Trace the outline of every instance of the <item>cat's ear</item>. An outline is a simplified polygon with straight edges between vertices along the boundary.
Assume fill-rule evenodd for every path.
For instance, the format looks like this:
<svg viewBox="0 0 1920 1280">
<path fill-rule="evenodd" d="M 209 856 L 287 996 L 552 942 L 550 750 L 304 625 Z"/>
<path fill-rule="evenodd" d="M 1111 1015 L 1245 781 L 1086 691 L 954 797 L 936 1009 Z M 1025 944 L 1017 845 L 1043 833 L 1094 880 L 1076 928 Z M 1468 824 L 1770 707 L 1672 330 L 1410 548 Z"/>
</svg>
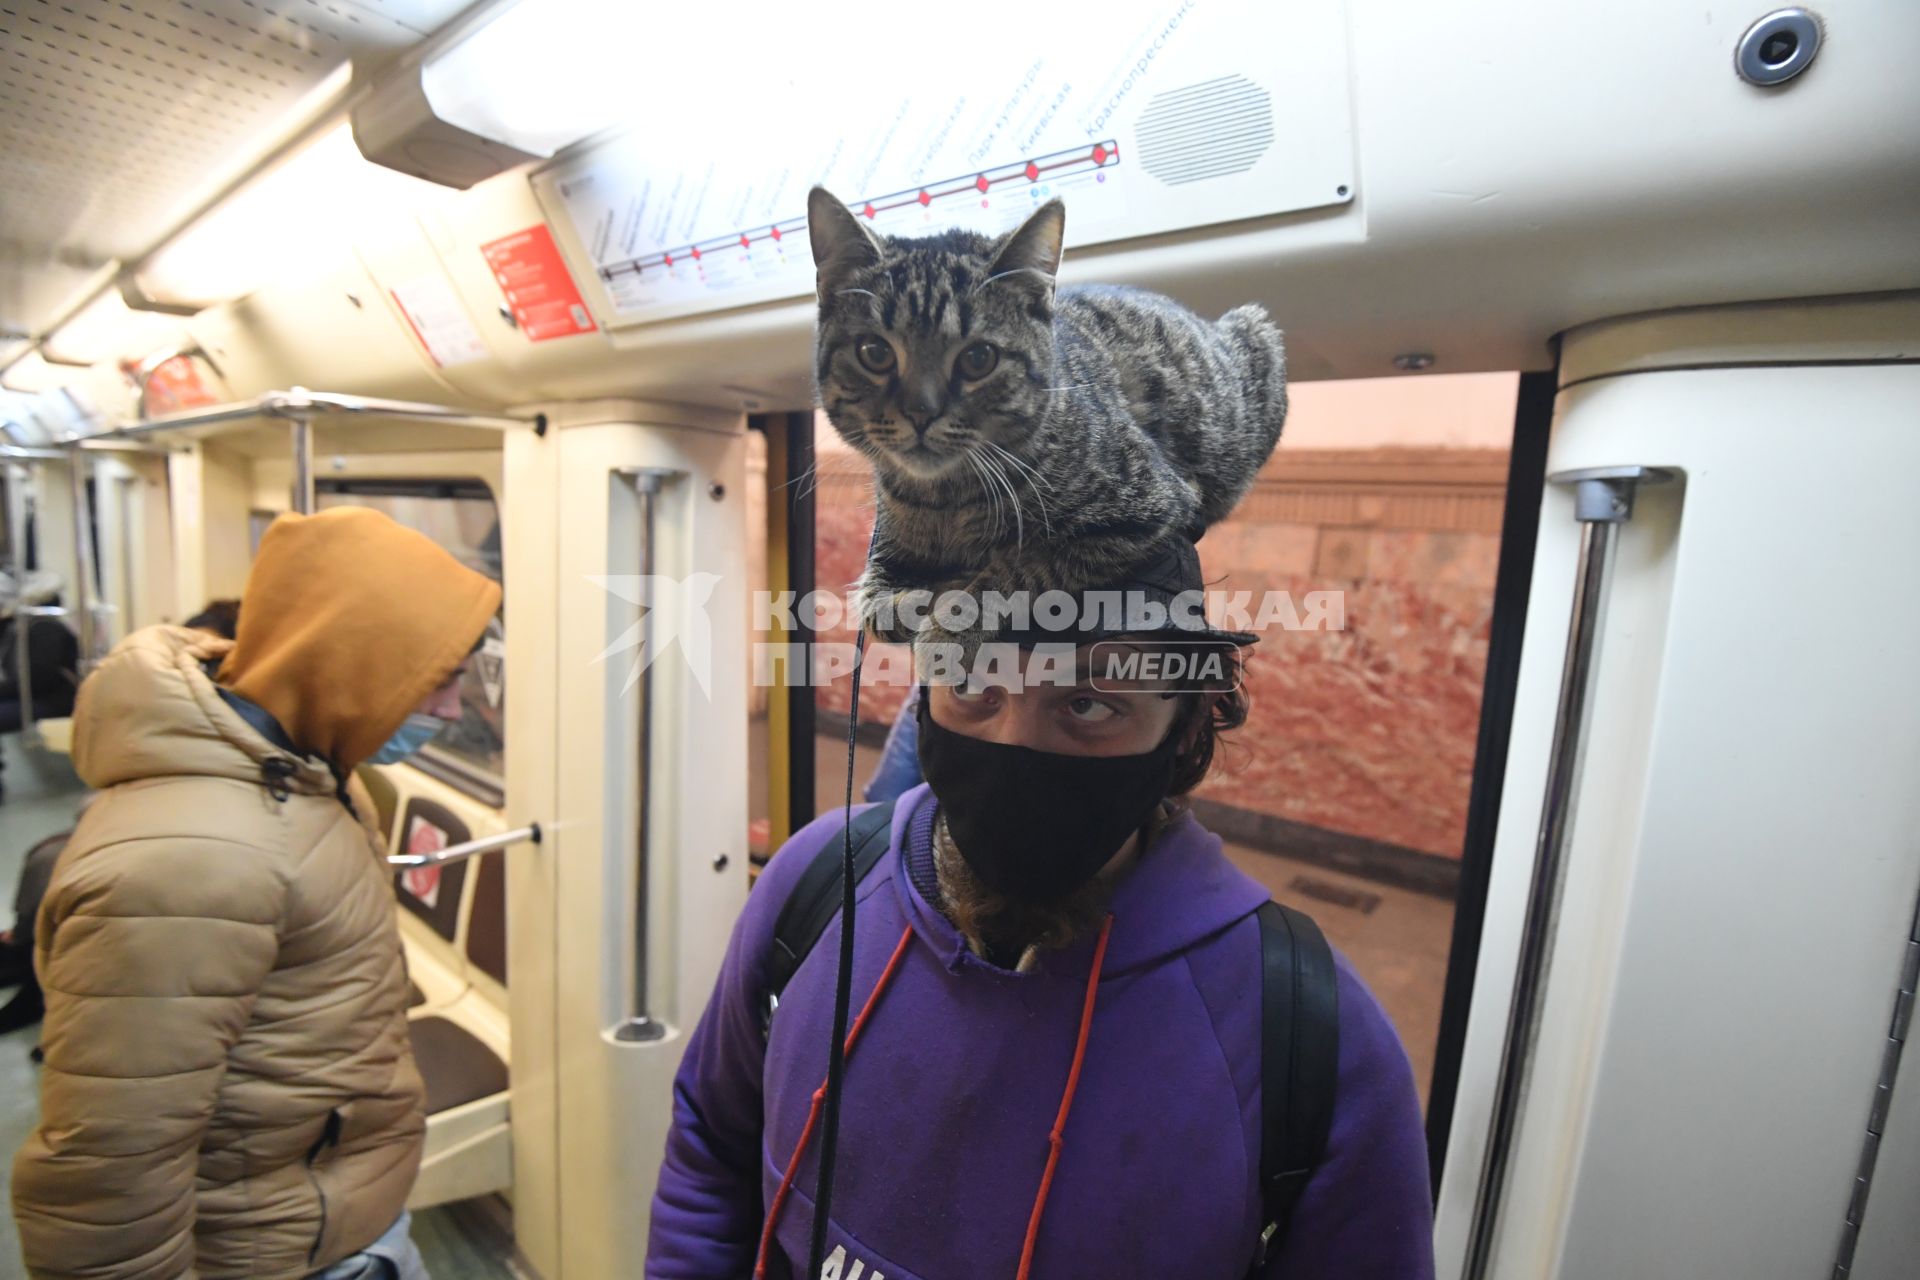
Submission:
<svg viewBox="0 0 1920 1280">
<path fill-rule="evenodd" d="M 1057 273 L 1063 250 L 1065 206 L 1057 197 L 1041 206 L 1017 229 L 1001 240 L 988 273 L 990 278 L 1025 271 L 1038 272 L 1051 285 Z"/>
<path fill-rule="evenodd" d="M 877 236 L 842 202 L 823 187 L 816 186 L 810 191 L 808 199 L 808 226 L 816 269 L 817 290 L 823 298 L 831 283 L 846 278 L 851 272 L 878 264 L 882 255 L 882 246 Z"/>
</svg>

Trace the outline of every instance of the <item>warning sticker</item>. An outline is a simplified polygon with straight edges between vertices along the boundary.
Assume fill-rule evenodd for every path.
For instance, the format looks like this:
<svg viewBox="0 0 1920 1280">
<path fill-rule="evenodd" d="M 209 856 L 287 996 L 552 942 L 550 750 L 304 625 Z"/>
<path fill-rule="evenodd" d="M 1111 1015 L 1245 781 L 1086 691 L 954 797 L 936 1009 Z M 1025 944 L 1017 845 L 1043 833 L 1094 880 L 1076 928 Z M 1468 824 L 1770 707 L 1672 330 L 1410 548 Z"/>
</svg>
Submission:
<svg viewBox="0 0 1920 1280">
<path fill-rule="evenodd" d="M 542 223 L 482 246 L 482 250 L 522 334 L 532 343 L 594 331 L 596 327 L 562 259 L 549 227 Z"/>
<path fill-rule="evenodd" d="M 188 353 L 169 358 L 150 373 L 145 384 L 144 407 L 146 415 L 155 416 L 218 403 L 218 397 L 207 388 L 201 377 L 196 357 Z M 132 374 L 134 362 L 124 362 L 122 368 Z"/>
<path fill-rule="evenodd" d="M 391 291 L 394 301 L 437 366 L 445 368 L 485 358 L 489 352 L 449 284 L 441 275 L 427 275 L 396 285 Z"/>
<path fill-rule="evenodd" d="M 504 669 L 505 647 L 504 638 L 488 635 L 484 640 L 474 663 L 489 707 L 497 709 L 500 705 L 504 684 Z"/>
<path fill-rule="evenodd" d="M 436 906 L 440 889 L 442 867 L 437 864 L 404 869 L 401 877 L 402 885 L 406 892 L 430 910 Z M 406 852 L 412 854 L 432 854 L 441 852 L 448 847 L 447 833 L 436 825 L 416 815 L 412 819 L 407 835 Z"/>
</svg>

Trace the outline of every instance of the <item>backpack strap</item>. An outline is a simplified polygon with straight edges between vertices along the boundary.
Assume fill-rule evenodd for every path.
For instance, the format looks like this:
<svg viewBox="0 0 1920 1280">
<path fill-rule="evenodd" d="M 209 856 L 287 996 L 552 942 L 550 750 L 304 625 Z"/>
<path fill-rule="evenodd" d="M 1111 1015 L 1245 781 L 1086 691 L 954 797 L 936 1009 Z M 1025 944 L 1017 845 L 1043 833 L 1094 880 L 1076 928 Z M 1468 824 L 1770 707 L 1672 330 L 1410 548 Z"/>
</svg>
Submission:
<svg viewBox="0 0 1920 1280">
<path fill-rule="evenodd" d="M 1339 1031 L 1337 976 L 1330 947 L 1317 925 L 1307 915 L 1270 901 L 1257 910 L 1262 954 L 1262 1134 L 1260 1178 L 1264 1223 L 1251 1275 L 1257 1276 L 1280 1250 L 1292 1211 L 1326 1145 L 1335 1102 Z"/>
<path fill-rule="evenodd" d="M 878 862 L 888 849 L 894 803 L 889 801 L 870 807 L 854 817 L 848 826 L 835 831 L 815 854 L 776 917 L 767 974 L 767 1003 L 762 1016 L 763 1035 L 768 1032 L 782 991 L 842 907 L 845 833 L 851 831 L 857 885 Z"/>
</svg>

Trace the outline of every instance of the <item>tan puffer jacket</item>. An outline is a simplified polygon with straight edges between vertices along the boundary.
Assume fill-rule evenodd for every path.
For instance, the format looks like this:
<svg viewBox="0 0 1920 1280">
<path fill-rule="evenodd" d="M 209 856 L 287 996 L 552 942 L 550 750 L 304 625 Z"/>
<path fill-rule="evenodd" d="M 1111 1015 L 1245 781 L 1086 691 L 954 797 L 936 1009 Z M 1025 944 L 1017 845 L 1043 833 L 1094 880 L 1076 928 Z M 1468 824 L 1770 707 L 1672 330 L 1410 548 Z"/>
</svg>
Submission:
<svg viewBox="0 0 1920 1280">
<path fill-rule="evenodd" d="M 406 1016 L 408 987 L 388 871 L 344 802 L 328 764 L 278 749 L 222 699 L 204 665 L 230 652 L 227 642 L 185 629 L 154 627 L 127 638 L 83 684 L 75 717 L 75 764 L 88 784 L 100 790 L 62 856 L 38 920 L 36 963 L 47 998 L 41 1125 L 16 1156 L 12 1190 L 24 1257 L 34 1277 L 293 1279 L 366 1247 L 399 1217 L 417 1170 L 424 1136 L 423 1087 L 411 1057 Z M 389 722 L 361 726 L 349 735 L 362 755 L 456 666 L 498 604 L 498 588 L 447 560 L 444 567 L 472 577 L 449 603 L 417 588 L 398 602 L 444 624 L 432 639 L 390 629 L 378 654 L 405 656 L 398 672 L 373 655 L 348 679 L 350 699 L 393 701 L 395 684 L 409 689 Z M 254 576 L 275 559 L 270 531 Z M 242 614 L 241 647 L 254 600 L 252 580 Z"/>
</svg>

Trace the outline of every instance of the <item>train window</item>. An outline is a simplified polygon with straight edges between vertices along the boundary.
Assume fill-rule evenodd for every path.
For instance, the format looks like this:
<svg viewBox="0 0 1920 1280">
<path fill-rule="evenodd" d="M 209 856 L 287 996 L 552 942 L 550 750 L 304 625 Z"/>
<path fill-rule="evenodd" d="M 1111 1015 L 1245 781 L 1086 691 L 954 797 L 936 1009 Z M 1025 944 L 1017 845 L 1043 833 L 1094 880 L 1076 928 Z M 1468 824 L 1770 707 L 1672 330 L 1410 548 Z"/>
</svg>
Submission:
<svg viewBox="0 0 1920 1280">
<path fill-rule="evenodd" d="M 430 537 L 463 564 L 498 581 L 503 579 L 498 505 L 485 483 L 469 480 L 320 480 L 315 486 L 318 509 L 349 505 L 373 508 Z M 462 685 L 462 720 L 450 725 L 412 760 L 417 766 L 486 803 L 496 806 L 504 802 L 504 616 L 494 618 Z"/>
</svg>

